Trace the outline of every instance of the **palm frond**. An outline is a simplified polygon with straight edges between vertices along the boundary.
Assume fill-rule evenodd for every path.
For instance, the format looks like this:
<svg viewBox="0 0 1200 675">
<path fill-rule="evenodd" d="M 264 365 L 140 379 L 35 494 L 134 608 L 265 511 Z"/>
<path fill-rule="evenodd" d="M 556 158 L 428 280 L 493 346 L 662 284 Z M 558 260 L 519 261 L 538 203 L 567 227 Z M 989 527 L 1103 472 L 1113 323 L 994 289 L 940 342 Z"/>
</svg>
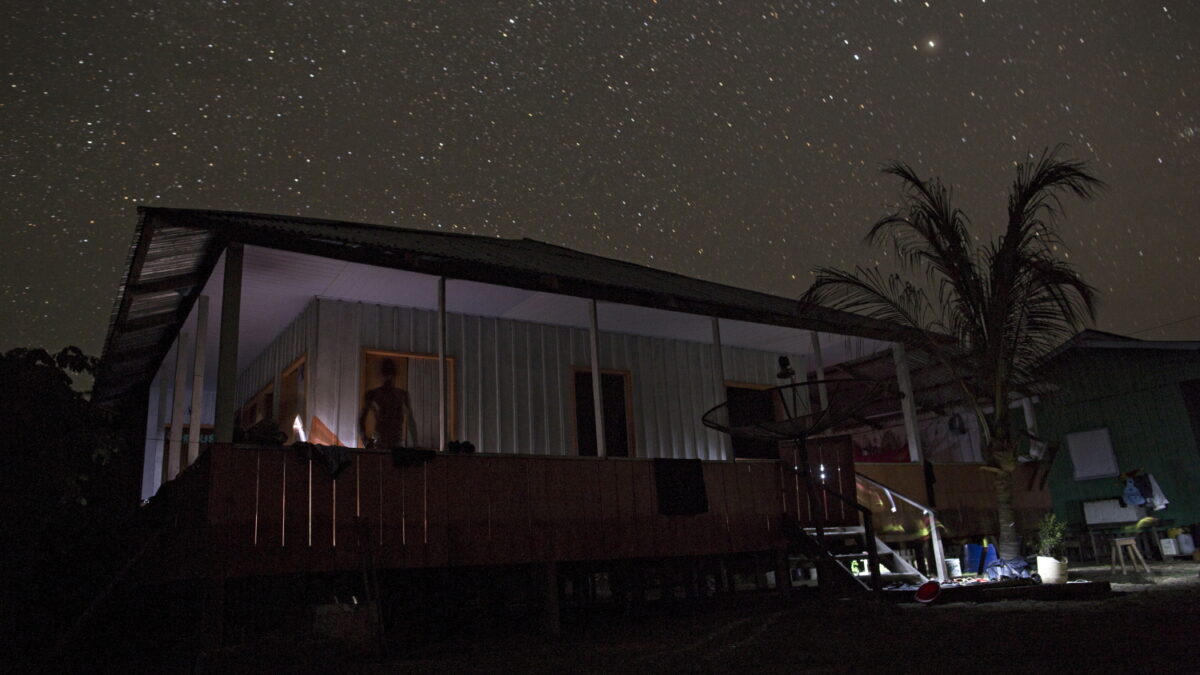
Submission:
<svg viewBox="0 0 1200 675">
<path fill-rule="evenodd" d="M 886 276 L 877 269 L 857 268 L 851 272 L 821 267 L 804 300 L 889 321 L 909 328 L 949 335 L 956 344 L 948 351 L 942 341 L 925 345 L 958 376 L 972 406 L 981 396 L 994 404 L 995 424 L 1005 419 L 1009 393 L 1035 380 L 1040 359 L 1095 316 L 1096 289 L 1082 281 L 1072 267 L 1056 257 L 1056 248 L 1062 244 L 1055 227 L 1065 195 L 1089 199 L 1105 186 L 1083 163 L 1060 158 L 1063 146 L 1045 149 L 1037 159 L 1020 164 L 1009 195 L 1007 228 L 996 242 L 976 244 L 970 234 L 968 217 L 954 205 L 952 191 L 937 179 L 922 179 L 911 166 L 897 162 L 885 166 L 883 171 L 902 180 L 904 199 L 901 209 L 873 223 L 865 240 L 875 246 L 891 243 L 904 272 L 919 274 L 923 282 L 918 285 L 896 274 Z"/>
<path fill-rule="evenodd" d="M 927 296 L 923 290 L 904 280 L 898 274 L 884 275 L 876 268 L 858 267 L 852 272 L 829 268 L 817 268 L 815 281 L 801 299 L 801 303 L 821 305 L 835 309 L 857 313 L 917 330 L 930 330 L 934 323 L 930 321 L 931 305 Z"/>
</svg>

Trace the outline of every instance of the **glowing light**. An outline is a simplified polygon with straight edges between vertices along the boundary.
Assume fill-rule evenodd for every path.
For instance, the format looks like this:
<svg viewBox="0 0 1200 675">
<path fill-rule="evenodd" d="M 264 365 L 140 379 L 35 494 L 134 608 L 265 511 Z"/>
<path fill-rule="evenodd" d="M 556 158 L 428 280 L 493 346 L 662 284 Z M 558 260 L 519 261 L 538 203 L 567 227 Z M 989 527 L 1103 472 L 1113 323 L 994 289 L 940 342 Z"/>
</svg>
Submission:
<svg viewBox="0 0 1200 675">
<path fill-rule="evenodd" d="M 306 442 L 306 436 L 300 416 L 298 414 L 293 421 L 293 430 L 295 431 L 300 442 Z"/>
</svg>

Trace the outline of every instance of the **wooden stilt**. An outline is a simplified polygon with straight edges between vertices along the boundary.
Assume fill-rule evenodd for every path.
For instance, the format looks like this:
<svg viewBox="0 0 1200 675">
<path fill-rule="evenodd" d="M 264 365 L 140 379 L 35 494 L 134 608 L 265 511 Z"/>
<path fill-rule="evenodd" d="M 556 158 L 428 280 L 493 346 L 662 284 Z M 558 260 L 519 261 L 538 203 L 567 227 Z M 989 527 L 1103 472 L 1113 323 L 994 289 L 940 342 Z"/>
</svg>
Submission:
<svg viewBox="0 0 1200 675">
<path fill-rule="evenodd" d="M 782 597 L 787 597 L 791 591 L 791 578 L 787 550 L 783 548 L 775 550 L 775 571 L 776 589 Z"/>
<path fill-rule="evenodd" d="M 223 642 L 224 630 L 225 592 L 226 581 L 224 576 L 202 580 L 201 599 L 201 629 L 199 637 L 203 649 L 215 649 L 221 647 Z"/>
<path fill-rule="evenodd" d="M 542 633 L 548 637 L 555 638 L 561 636 L 561 630 L 557 563 L 553 561 L 549 561 L 535 565 L 537 585 L 542 596 L 541 627 Z"/>
</svg>

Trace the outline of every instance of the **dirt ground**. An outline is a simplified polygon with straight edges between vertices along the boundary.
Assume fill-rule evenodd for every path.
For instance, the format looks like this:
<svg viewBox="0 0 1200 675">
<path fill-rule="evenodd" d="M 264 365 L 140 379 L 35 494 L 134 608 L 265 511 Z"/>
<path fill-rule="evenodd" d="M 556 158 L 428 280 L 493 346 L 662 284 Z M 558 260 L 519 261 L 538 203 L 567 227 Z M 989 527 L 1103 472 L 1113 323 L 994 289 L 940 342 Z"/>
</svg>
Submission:
<svg viewBox="0 0 1200 675">
<path fill-rule="evenodd" d="M 741 602 L 733 607 L 569 626 L 558 641 L 520 634 L 503 637 L 462 637 L 428 645 L 393 645 L 401 654 L 381 662 L 337 658 L 330 654 L 292 652 L 288 670 L 317 672 L 408 673 L 515 672 L 543 673 L 616 672 L 761 672 L 773 673 L 910 672 L 936 673 L 1115 672 L 1179 673 L 1199 671 L 1200 563 L 1152 563 L 1152 574 L 1111 575 L 1107 566 L 1073 568 L 1070 577 L 1113 582 L 1113 597 L 1087 601 L 1009 601 L 921 605 L 852 600 L 793 599 L 785 604 L 770 595 Z M 215 658 L 202 670 L 227 673 L 272 670 L 279 660 L 246 658 Z"/>
</svg>

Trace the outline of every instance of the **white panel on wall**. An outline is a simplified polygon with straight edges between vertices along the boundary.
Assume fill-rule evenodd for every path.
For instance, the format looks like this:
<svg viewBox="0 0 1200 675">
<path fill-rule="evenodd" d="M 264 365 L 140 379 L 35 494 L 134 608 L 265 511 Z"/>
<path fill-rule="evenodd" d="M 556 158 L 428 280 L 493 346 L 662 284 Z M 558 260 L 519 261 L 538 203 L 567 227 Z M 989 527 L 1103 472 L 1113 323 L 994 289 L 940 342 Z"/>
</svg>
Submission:
<svg viewBox="0 0 1200 675">
<path fill-rule="evenodd" d="M 1076 481 L 1116 476 L 1120 473 L 1107 427 L 1067 434 L 1066 440 L 1074 468 L 1074 478 Z"/>
</svg>

